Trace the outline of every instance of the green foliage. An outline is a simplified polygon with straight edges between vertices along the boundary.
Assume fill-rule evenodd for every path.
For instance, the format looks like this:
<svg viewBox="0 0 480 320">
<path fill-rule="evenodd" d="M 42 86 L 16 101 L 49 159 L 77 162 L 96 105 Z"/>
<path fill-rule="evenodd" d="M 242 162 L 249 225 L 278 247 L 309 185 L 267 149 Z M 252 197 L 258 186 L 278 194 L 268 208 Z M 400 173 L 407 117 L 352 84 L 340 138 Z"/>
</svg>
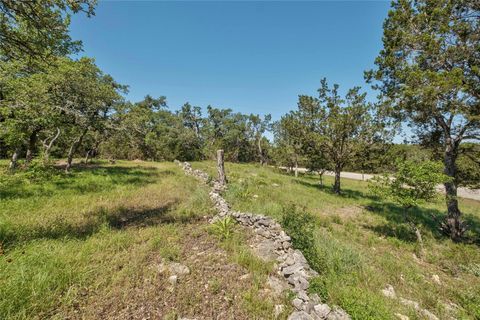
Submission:
<svg viewBox="0 0 480 320">
<path fill-rule="evenodd" d="M 218 220 L 213 223 L 210 227 L 210 231 L 215 235 L 221 240 L 225 241 L 231 239 L 231 238 L 233 234 L 235 225 L 235 221 L 232 217 L 228 216 L 226 217 Z"/>
<path fill-rule="evenodd" d="M 0 54 L 12 59 L 36 59 L 40 60 L 53 55 L 65 55 L 78 52 L 81 48 L 81 42 L 72 40 L 69 35 L 70 13 L 84 12 L 89 16 L 94 15 L 94 8 L 96 4 L 96 0 L 79 0 L 75 1 L 57 0 L 31 2 L 8 0 L 2 0 L 0 3 Z"/>
<path fill-rule="evenodd" d="M 287 208 L 294 203 L 297 207 L 297 215 L 307 211 L 314 219 L 313 237 L 318 259 L 308 262 L 320 275 L 311 281 L 311 290 L 318 293 L 329 305 L 339 305 L 355 317 L 366 319 L 389 319 L 396 313 L 406 314 L 412 319 L 419 317 L 400 304 L 382 295 L 381 290 L 391 283 L 399 296 L 416 301 L 441 319 L 454 318 L 475 318 L 478 302 L 476 298 L 480 288 L 480 278 L 475 275 L 475 265 L 480 264 L 480 253 L 476 242 L 456 243 L 439 236 L 438 225 L 432 215 L 441 215 L 444 211 L 444 203 L 434 198 L 427 202 L 419 201 L 419 206 L 410 210 L 422 232 L 425 249 L 428 253 L 423 263 L 414 258 L 412 254 L 416 246 L 415 237 L 409 225 L 405 223 L 400 206 L 372 196 L 368 191 L 368 182 L 346 179 L 342 182 L 345 196 L 340 199 L 327 189 L 318 185 L 318 176 L 302 175 L 295 179 L 279 170 L 247 164 L 226 163 L 226 169 L 231 178 L 229 186 L 224 195 L 234 210 L 268 215 L 282 222 L 282 216 L 293 210 Z M 465 209 L 465 214 L 475 227 L 470 230 L 478 235 L 479 217 L 479 204 L 475 201 L 459 198 L 459 202 Z M 215 174 L 215 162 L 197 162 L 192 166 Z M 451 301 L 461 307 L 458 311 L 446 311 L 442 303 Z M 258 195 L 257 199 L 250 196 L 242 197 L 240 191 L 247 184 L 252 193 Z M 434 273 L 441 277 L 442 285 L 438 286 L 430 279 Z M 417 148 L 406 150 L 413 155 L 419 152 Z M 333 177 L 325 176 L 325 183 L 332 183 Z M 253 183 L 260 177 L 263 183 L 257 186 Z M 333 223 L 334 219 L 342 223 Z M 303 230 L 297 227 L 299 234 Z M 420 154 L 418 159 L 425 159 Z"/>
<path fill-rule="evenodd" d="M 308 261 L 315 267 L 319 259 L 318 251 L 315 242 L 314 234 L 315 224 L 315 220 L 312 215 L 308 214 L 305 210 L 300 210 L 293 204 L 284 208 L 281 223 L 286 233 L 291 237 L 292 241 L 293 247 L 300 250 Z"/>
<path fill-rule="evenodd" d="M 299 96 L 298 110 L 291 112 L 285 116 L 277 123 L 276 138 L 276 143 L 282 147 L 287 146 L 292 154 L 289 158 L 287 153 L 283 158 L 288 161 L 292 157 L 294 163 L 298 163 L 298 158 L 300 154 L 307 159 L 306 164 L 309 169 L 321 173 L 328 169 L 334 170 L 339 175 L 345 166 L 349 164 L 355 156 L 375 143 L 380 143 L 386 136 L 383 123 L 375 113 L 373 106 L 366 101 L 366 94 L 360 92 L 360 86 L 350 89 L 343 100 L 338 91 L 339 87 L 336 83 L 331 89 L 324 77 L 321 82 L 318 98 L 304 95 Z M 336 179 L 334 186 L 335 193 L 340 193 L 340 180 Z"/>
<path fill-rule="evenodd" d="M 451 179 L 446 185 L 446 201 L 448 212 L 443 228 L 454 240 L 461 240 L 467 228 L 461 218 L 461 212 L 458 206 L 456 187 L 460 179 L 456 166 L 462 143 L 466 141 L 480 141 L 480 114 L 478 89 L 480 85 L 480 66 L 479 43 L 480 25 L 478 21 L 480 10 L 476 1 L 426 0 L 397 0 L 392 2 L 392 8 L 384 24 L 383 47 L 375 61 L 376 69 L 366 72 L 367 80 L 374 82 L 374 89 L 380 89 L 384 113 L 399 121 L 407 121 L 414 127 L 418 140 L 441 151 L 445 172 Z"/>
<path fill-rule="evenodd" d="M 60 171 L 56 168 L 51 165 L 47 164 L 41 159 L 34 159 L 29 165 L 23 173 L 25 177 L 31 182 L 35 182 L 37 183 L 41 182 L 52 181 L 55 179 L 60 178 L 64 176 L 63 172 Z"/>
<path fill-rule="evenodd" d="M 371 180 L 370 189 L 376 195 L 390 199 L 401 206 L 406 209 L 417 206 L 423 202 L 430 201 L 437 196 L 436 186 L 450 180 L 447 176 L 442 173 L 442 166 L 439 162 L 428 161 L 420 162 L 406 161 L 398 160 L 394 175 L 377 176 Z"/>
</svg>

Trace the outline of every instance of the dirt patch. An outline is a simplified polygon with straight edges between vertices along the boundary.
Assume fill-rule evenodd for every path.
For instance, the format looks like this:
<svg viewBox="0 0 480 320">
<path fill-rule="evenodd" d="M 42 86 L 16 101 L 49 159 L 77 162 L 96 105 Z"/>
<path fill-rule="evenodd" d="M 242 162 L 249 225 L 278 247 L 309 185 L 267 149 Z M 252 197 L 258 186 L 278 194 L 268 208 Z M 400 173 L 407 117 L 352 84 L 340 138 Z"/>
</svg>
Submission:
<svg viewBox="0 0 480 320">
<path fill-rule="evenodd" d="M 346 219 L 351 219 L 356 217 L 362 213 L 363 212 L 363 208 L 359 206 L 350 206 L 346 207 L 343 207 L 335 209 L 335 213 L 341 218 Z"/>
<path fill-rule="evenodd" d="M 61 317 L 67 319 L 175 319 L 183 317 L 191 319 L 249 319 L 253 318 L 242 308 L 242 296 L 253 284 L 251 277 L 244 276 L 248 273 L 242 266 L 229 262 L 226 251 L 219 247 L 216 240 L 205 231 L 205 223 L 196 223 L 181 226 L 181 253 L 178 261 L 190 269 L 189 274 L 182 276 L 174 286 L 168 279 L 172 275 L 161 266 L 166 263 L 158 254 L 152 255 L 151 260 L 146 261 L 144 269 L 136 275 L 134 280 L 125 281 L 125 286 L 117 285 L 106 292 L 100 288 L 97 292 L 84 292 L 80 294 L 80 301 L 75 301 L 70 309 L 60 313 Z"/>
</svg>

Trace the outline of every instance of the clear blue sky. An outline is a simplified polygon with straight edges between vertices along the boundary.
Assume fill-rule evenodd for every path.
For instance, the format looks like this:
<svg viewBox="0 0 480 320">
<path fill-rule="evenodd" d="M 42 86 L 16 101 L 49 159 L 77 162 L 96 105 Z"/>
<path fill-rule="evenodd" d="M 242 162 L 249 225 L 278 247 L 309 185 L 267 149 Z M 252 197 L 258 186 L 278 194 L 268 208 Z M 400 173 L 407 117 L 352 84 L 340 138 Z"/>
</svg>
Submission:
<svg viewBox="0 0 480 320">
<path fill-rule="evenodd" d="M 363 79 L 363 71 L 373 66 L 373 62 L 381 47 L 382 25 L 389 7 L 389 2 L 338 1 L 323 2 L 215 2 L 100 1 L 94 17 L 74 16 L 71 28 L 73 38 L 83 40 L 85 55 L 96 58 L 97 64 L 119 82 L 130 86 L 129 100 L 139 101 L 147 94 L 155 96 L 166 95 L 170 109 L 174 110 L 186 102 L 205 108 L 209 104 L 247 113 L 272 114 L 274 119 L 295 108 L 298 94 L 315 94 L 321 78 L 326 77 L 331 82 L 339 83 L 344 90 L 356 85 L 369 89 Z"/>
</svg>

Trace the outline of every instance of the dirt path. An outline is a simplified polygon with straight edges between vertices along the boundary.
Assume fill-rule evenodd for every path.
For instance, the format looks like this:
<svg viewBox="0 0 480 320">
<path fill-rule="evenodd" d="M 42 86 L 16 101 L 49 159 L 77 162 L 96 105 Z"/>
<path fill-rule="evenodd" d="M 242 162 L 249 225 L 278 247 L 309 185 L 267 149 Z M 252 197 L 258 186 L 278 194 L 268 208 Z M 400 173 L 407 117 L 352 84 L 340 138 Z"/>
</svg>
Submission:
<svg viewBox="0 0 480 320">
<path fill-rule="evenodd" d="M 461 187 L 459 187 L 457 191 L 458 191 L 458 196 L 462 198 L 471 199 L 475 200 L 480 201 L 480 189 L 472 189 Z M 376 175 L 369 174 L 365 174 L 350 172 L 341 172 L 341 178 L 345 178 L 349 179 L 356 180 L 366 181 L 374 177 Z M 438 192 L 445 192 L 444 185 L 438 185 L 437 188 Z M 299 172 L 304 173 L 308 171 L 306 168 L 298 168 Z M 330 176 L 334 176 L 334 172 L 330 172 L 326 171 L 324 175 Z M 280 169 L 286 170 L 286 167 L 280 167 Z"/>
</svg>

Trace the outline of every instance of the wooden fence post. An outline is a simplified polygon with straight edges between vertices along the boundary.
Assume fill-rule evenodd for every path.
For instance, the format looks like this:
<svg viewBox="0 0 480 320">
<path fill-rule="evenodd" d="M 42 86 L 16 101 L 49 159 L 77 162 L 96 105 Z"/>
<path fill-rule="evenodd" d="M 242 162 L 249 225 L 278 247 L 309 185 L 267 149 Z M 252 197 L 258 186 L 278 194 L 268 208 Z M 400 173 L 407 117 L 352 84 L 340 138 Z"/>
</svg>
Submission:
<svg viewBox="0 0 480 320">
<path fill-rule="evenodd" d="M 227 181 L 226 174 L 225 176 L 224 161 L 224 150 L 217 150 L 217 162 L 218 176 L 218 180 L 222 185 L 226 185 Z"/>
</svg>

